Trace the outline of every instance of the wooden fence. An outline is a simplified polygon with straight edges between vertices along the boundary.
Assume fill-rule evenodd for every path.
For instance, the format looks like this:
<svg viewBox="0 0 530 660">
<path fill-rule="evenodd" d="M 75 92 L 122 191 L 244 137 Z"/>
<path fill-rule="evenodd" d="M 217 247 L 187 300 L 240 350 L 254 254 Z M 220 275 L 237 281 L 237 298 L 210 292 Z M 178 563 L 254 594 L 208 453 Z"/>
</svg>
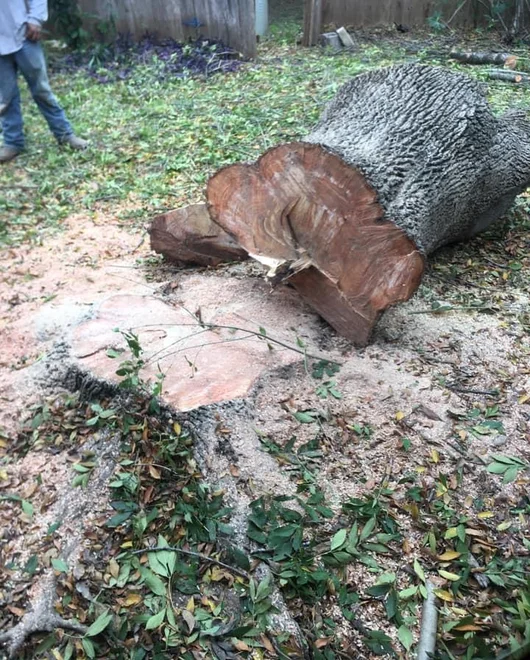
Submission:
<svg viewBox="0 0 530 660">
<path fill-rule="evenodd" d="M 429 18 L 434 17 L 439 13 L 442 21 L 451 27 L 472 28 L 487 24 L 489 17 L 488 6 L 492 6 L 490 0 L 305 0 L 304 44 L 309 45 L 315 43 L 319 33 L 325 25 L 360 27 L 370 27 L 386 25 L 400 24 L 411 27 L 428 24 Z M 507 25 L 511 25 L 515 3 L 507 1 L 507 11 L 501 16 Z"/>
<path fill-rule="evenodd" d="M 256 52 L 255 19 L 255 0 L 78 0 L 80 9 L 87 17 L 88 24 L 98 21 L 111 19 L 119 32 L 129 33 L 135 37 L 140 37 L 147 32 L 162 37 L 171 37 L 180 41 L 185 40 L 198 34 L 222 40 L 226 44 L 249 57 L 253 57 Z"/>
<path fill-rule="evenodd" d="M 357 27 L 366 27 L 380 25 L 392 25 L 396 23 L 411 26 L 425 25 L 430 17 L 435 15 L 437 11 L 441 12 L 443 20 L 451 22 L 451 26 L 466 27 L 475 27 L 477 19 L 484 12 L 477 9 L 475 0 L 469 0 L 465 3 L 461 0 L 446 0 L 442 2 L 435 0 L 376 0 L 323 0 L 322 17 L 324 24 L 337 22 L 343 25 L 353 25 Z"/>
</svg>

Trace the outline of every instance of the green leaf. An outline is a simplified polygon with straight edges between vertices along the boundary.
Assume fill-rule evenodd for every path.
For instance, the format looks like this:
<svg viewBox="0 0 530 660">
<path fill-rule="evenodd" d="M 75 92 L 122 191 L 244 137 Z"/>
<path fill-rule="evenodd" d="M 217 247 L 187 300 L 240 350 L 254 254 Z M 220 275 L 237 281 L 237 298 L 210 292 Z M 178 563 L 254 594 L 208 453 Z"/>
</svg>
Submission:
<svg viewBox="0 0 530 660">
<path fill-rule="evenodd" d="M 85 632 L 85 637 L 92 637 L 96 636 L 105 630 L 113 619 L 113 615 L 110 613 L 102 613 L 89 627 L 86 633 Z"/>
<path fill-rule="evenodd" d="M 64 652 L 63 659 L 64 660 L 70 660 L 73 656 L 74 650 L 74 646 L 71 640 L 70 640 L 67 645 Z"/>
<path fill-rule="evenodd" d="M 64 560 L 57 558 L 51 560 L 51 565 L 52 563 L 53 568 L 59 572 L 66 573 L 70 570 L 67 564 Z"/>
<path fill-rule="evenodd" d="M 489 464 L 486 469 L 488 473 L 497 474 L 502 474 L 507 471 L 510 467 L 511 466 L 504 464 L 495 462 L 490 464 Z"/>
<path fill-rule="evenodd" d="M 28 501 L 23 499 L 21 503 L 23 512 L 31 519 L 33 516 L 34 512 L 34 508 L 32 504 Z"/>
<path fill-rule="evenodd" d="M 250 561 L 247 555 L 242 551 L 238 548 L 231 546 L 228 550 L 227 555 L 232 561 L 234 565 L 246 571 L 250 570 Z"/>
<path fill-rule="evenodd" d="M 30 556 L 23 569 L 23 571 L 29 574 L 29 575 L 33 575 L 36 571 L 38 566 L 38 558 L 36 554 L 34 554 Z"/>
<path fill-rule="evenodd" d="M 60 521 L 50 524 L 46 532 L 46 536 L 50 536 L 52 534 L 61 526 L 62 522 Z"/>
<path fill-rule="evenodd" d="M 297 420 L 298 421 L 302 423 L 309 424 L 315 422 L 315 413 L 307 412 L 303 412 L 299 411 L 299 412 L 294 413 L 294 416 Z"/>
<path fill-rule="evenodd" d="M 393 572 L 386 572 L 388 573 L 384 573 L 378 577 L 375 583 L 375 585 L 392 584 L 395 582 L 396 578 L 396 574 Z"/>
<path fill-rule="evenodd" d="M 383 584 L 379 585 L 375 585 L 366 589 L 366 593 L 376 598 L 380 598 L 386 595 L 390 591 L 391 587 L 389 584 Z"/>
<path fill-rule="evenodd" d="M 166 587 L 163 581 L 156 575 L 148 569 L 144 567 L 140 568 L 141 575 L 144 579 L 145 583 L 152 592 L 157 595 L 161 596 L 165 596 L 166 592 Z"/>
<path fill-rule="evenodd" d="M 417 594 L 418 588 L 417 586 L 412 586 L 401 590 L 398 594 L 399 598 L 405 600 Z"/>
<path fill-rule="evenodd" d="M 520 467 L 518 466 L 513 466 L 509 468 L 508 468 L 504 474 L 503 479 L 503 484 L 507 484 L 513 482 L 517 477 L 518 471 L 519 473 Z"/>
<path fill-rule="evenodd" d="M 149 630 L 157 628 L 162 624 L 166 615 L 166 610 L 164 607 L 160 612 L 150 617 L 146 623 L 145 628 Z"/>
<path fill-rule="evenodd" d="M 91 468 L 89 468 L 85 466 L 80 463 L 75 463 L 77 464 L 73 464 L 72 467 L 76 472 L 81 473 L 85 473 L 89 472 Z"/>
<path fill-rule="evenodd" d="M 376 526 L 377 519 L 374 515 L 373 517 L 369 519 L 362 529 L 360 536 L 360 541 L 366 540 L 373 532 Z"/>
<path fill-rule="evenodd" d="M 85 637 L 81 639 L 81 643 L 86 655 L 89 659 L 96 658 L 95 647 L 91 640 Z"/>
<path fill-rule="evenodd" d="M 401 625 L 398 630 L 398 638 L 401 643 L 407 651 L 410 651 L 413 643 L 413 636 L 411 631 L 405 625 Z"/>
<path fill-rule="evenodd" d="M 425 583 L 425 579 L 426 580 L 424 571 L 421 565 L 417 559 L 416 560 L 415 558 L 413 567 L 416 574 L 423 583 Z"/>
<path fill-rule="evenodd" d="M 493 454 L 492 457 L 495 462 L 502 463 L 509 465 L 518 465 L 524 468 L 525 463 L 519 459 L 515 457 L 506 456 L 501 454 Z"/>
<path fill-rule="evenodd" d="M 331 548 L 330 546 L 331 551 L 337 550 L 339 548 L 343 545 L 346 539 L 347 533 L 347 529 L 341 529 L 336 532 L 331 541 Z"/>
</svg>

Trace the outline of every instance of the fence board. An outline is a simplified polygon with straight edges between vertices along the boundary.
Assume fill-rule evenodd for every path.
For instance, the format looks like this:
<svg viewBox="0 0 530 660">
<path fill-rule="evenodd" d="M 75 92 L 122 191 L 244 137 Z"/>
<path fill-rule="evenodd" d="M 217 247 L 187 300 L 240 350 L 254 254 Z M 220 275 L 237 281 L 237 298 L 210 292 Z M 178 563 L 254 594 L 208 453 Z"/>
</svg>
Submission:
<svg viewBox="0 0 530 660">
<path fill-rule="evenodd" d="M 147 32 L 163 37 L 171 37 L 177 40 L 184 40 L 197 34 L 196 29 L 183 24 L 195 18 L 203 24 L 199 29 L 201 35 L 222 40 L 226 44 L 252 58 L 256 52 L 255 19 L 255 0 L 78 0 L 81 11 L 95 20 L 106 20 L 112 18 L 119 32 L 129 33 L 138 38 Z"/>
</svg>

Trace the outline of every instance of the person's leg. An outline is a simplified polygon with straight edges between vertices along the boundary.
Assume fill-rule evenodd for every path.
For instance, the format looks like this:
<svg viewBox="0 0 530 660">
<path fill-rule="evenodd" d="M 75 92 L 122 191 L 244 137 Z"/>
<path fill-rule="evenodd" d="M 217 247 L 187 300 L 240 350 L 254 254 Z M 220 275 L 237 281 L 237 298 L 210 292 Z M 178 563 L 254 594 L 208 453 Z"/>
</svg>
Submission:
<svg viewBox="0 0 530 660">
<path fill-rule="evenodd" d="M 51 131 L 59 142 L 66 142 L 74 133 L 71 125 L 66 117 L 65 113 L 51 90 L 48 78 L 44 53 L 42 47 L 39 43 L 26 40 L 22 49 L 14 54 L 16 63 L 20 71 L 26 80 L 33 98 L 47 122 Z"/>
<path fill-rule="evenodd" d="M 23 123 L 20 102 L 20 96 L 17 81 L 17 69 L 14 54 L 0 56 L 0 111 L 4 144 L 19 151 L 23 150 L 24 144 Z"/>
</svg>

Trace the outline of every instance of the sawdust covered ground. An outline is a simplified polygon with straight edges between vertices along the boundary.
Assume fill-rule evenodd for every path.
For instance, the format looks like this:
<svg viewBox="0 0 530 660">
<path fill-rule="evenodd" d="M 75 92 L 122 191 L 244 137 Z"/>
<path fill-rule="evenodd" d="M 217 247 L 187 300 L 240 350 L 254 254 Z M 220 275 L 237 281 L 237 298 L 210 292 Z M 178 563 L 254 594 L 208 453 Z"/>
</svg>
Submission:
<svg viewBox="0 0 530 660">
<path fill-rule="evenodd" d="M 418 529 L 406 495 L 413 476 L 424 493 L 467 515 L 467 528 L 476 539 L 475 552 L 478 557 L 495 547 L 495 531 L 528 491 L 528 474 L 522 473 L 508 485 L 485 469 L 494 452 L 529 461 L 530 378 L 527 312 L 528 281 L 509 265 L 516 262 L 528 269 L 528 240 L 523 230 L 504 228 L 491 243 L 486 238 L 439 254 L 415 299 L 388 312 L 377 330 L 373 343 L 367 349 L 355 350 L 315 317 L 310 322 L 307 348 L 344 363 L 338 374 L 315 381 L 300 359 L 262 375 L 248 395 L 254 415 L 224 420 L 228 431 L 246 423 L 281 447 L 294 438 L 295 449 L 318 436 L 321 457 L 314 465 L 318 481 L 338 515 L 343 502 L 366 495 L 383 483 L 391 492 L 404 537 L 403 554 L 380 557 L 380 568 L 397 573 L 401 588 L 408 574 L 401 569 L 418 557 L 432 561 L 423 545 L 425 532 Z M 24 563 L 39 548 L 59 503 L 72 519 L 43 561 L 47 564 L 74 540 L 82 551 L 91 526 L 107 508 L 105 489 L 84 495 L 85 503 L 65 505 L 72 474 L 70 466 L 79 453 L 63 449 L 59 438 L 55 448 L 10 456 L 9 450 L 23 421 L 31 414 L 29 407 L 42 396 L 46 378 L 38 371 L 39 357 L 54 347 L 60 330 L 80 323 L 94 304 L 115 293 L 154 295 L 170 303 L 182 295 L 174 290 L 175 277 L 185 288 L 188 275 L 147 262 L 148 249 L 137 234 L 131 234 L 103 216 L 92 219 L 76 216 L 67 223 L 67 230 L 42 247 L 13 249 L 4 254 L 0 297 L 2 307 L 1 372 L 4 465 L 0 472 L 3 492 L 32 503 L 31 516 L 11 497 L 1 503 L 3 558 Z M 247 486 L 253 474 L 252 495 L 282 495 L 275 488 L 288 490 L 289 467 L 268 463 L 271 474 L 259 476 L 264 464 L 259 441 L 255 439 L 234 460 Z M 334 618 L 350 652 L 363 653 L 360 632 L 344 619 L 331 598 L 318 614 Z M 363 607 L 363 623 L 384 630 L 395 640 L 395 631 L 386 621 L 380 604 L 372 602 Z M 213 271 L 212 282 L 256 277 L 251 265 Z M 348 569 L 346 579 L 363 589 L 373 584 L 374 573 L 356 565 Z M 224 478 L 233 461 L 212 461 L 205 476 L 212 481 Z M 12 615 L 21 615 L 31 590 L 17 603 L 4 591 Z M 301 423 L 295 413 L 315 414 L 318 424 Z M 85 433 L 80 439 L 80 448 L 98 440 Z M 267 327 L 267 318 L 249 319 L 258 326 Z M 211 292 L 205 290 L 205 304 L 212 305 Z M 293 340 L 305 329 L 293 327 Z M 437 578 L 437 587 L 447 587 L 443 578 Z M 461 265 L 457 278 L 454 274 L 453 264 Z M 101 240 L 101 226 L 105 226 L 105 242 Z M 337 399 L 328 391 L 334 386 Z"/>
</svg>

